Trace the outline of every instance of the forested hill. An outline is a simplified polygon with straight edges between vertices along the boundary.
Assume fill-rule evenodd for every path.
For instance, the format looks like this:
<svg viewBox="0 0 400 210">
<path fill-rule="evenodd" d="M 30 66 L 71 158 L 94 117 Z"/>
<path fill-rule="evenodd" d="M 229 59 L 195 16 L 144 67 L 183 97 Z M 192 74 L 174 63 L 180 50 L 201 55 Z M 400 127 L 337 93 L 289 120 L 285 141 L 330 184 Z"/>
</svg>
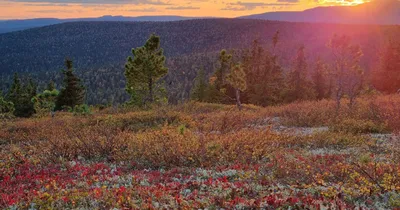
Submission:
<svg viewBox="0 0 400 210">
<path fill-rule="evenodd" d="M 336 6 L 318 7 L 302 11 L 272 12 L 240 17 L 247 19 L 256 19 L 275 20 L 297 22 L 309 22 L 332 23 L 365 24 L 400 24 L 400 0 L 372 0 L 356 6 Z"/>
<path fill-rule="evenodd" d="M 22 31 L 3 34 L 0 35 L 0 71 L 3 90 L 8 84 L 9 78 L 12 72 L 23 72 L 38 76 L 43 80 L 57 78 L 57 74 L 63 65 L 64 58 L 68 57 L 74 60 L 78 72 L 82 75 L 89 90 L 88 102 L 97 103 L 107 101 L 120 101 L 124 99 L 123 92 L 124 83 L 123 78 L 123 65 L 132 48 L 143 45 L 150 34 L 155 33 L 161 37 L 162 46 L 168 59 L 167 63 L 171 73 L 166 78 L 169 91 L 180 95 L 174 97 L 181 98 L 187 97 L 192 81 L 196 74 L 196 70 L 204 65 L 206 72 L 211 72 L 216 58 L 215 53 L 223 49 L 241 49 L 250 47 L 253 40 L 258 38 L 262 44 L 270 44 L 272 37 L 276 31 L 280 30 L 280 39 L 276 52 L 280 57 L 280 62 L 284 67 L 291 63 L 298 47 L 304 43 L 310 62 L 318 55 L 323 57 L 329 53 L 326 44 L 334 33 L 345 34 L 353 37 L 354 42 L 359 43 L 364 51 L 363 66 L 368 69 L 378 60 L 377 54 L 382 46 L 383 41 L 389 37 L 400 37 L 400 26 L 380 26 L 328 24 L 295 23 L 272 21 L 236 19 L 201 19 L 170 22 L 79 22 L 65 23 Z"/>
<path fill-rule="evenodd" d="M 148 21 L 158 21 L 162 22 L 167 21 L 175 21 L 180 20 L 197 19 L 194 17 L 170 16 L 140 16 L 136 17 L 116 16 L 104 16 L 96 18 L 76 18 L 68 19 L 46 18 L 25 19 L 19 20 L 10 20 L 0 21 L 0 33 L 4 33 L 22 30 L 32 28 L 45 26 L 69 22 L 96 21 L 135 21 L 139 22 Z"/>
</svg>

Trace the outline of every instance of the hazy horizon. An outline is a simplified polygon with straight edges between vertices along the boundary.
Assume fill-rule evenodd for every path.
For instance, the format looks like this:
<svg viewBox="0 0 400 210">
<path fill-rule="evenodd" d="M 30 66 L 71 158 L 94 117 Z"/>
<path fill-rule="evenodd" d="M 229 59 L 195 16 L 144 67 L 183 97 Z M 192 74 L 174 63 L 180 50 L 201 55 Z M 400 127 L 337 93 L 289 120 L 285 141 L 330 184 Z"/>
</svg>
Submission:
<svg viewBox="0 0 400 210">
<path fill-rule="evenodd" d="M 209 0 L 116 0 L 112 1 L 106 0 L 87 0 L 83 1 L 71 0 L 63 0 L 59 1 L 53 0 L 0 0 L 0 20 L 26 19 L 43 18 L 57 18 L 61 19 L 76 18 L 91 18 L 111 15 L 114 16 L 127 16 L 131 17 L 142 16 L 173 16 L 196 17 L 212 17 L 229 18 L 260 13 L 278 11 L 301 11 L 320 6 L 330 6 L 341 5 L 345 6 L 358 4 L 368 2 L 368 0 L 355 0 L 351 1 L 343 0 L 269 0 L 265 1 L 255 0 L 246 0 L 242 1 L 232 0 L 228 0 L 224 2 L 220 2 Z"/>
</svg>

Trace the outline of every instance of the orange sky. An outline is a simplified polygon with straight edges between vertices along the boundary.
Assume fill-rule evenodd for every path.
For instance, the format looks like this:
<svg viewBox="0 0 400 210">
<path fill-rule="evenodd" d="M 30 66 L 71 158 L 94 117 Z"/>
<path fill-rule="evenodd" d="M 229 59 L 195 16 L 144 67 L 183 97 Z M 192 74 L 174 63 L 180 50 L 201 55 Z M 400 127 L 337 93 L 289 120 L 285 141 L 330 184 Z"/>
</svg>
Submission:
<svg viewBox="0 0 400 210">
<path fill-rule="evenodd" d="M 105 15 L 139 16 L 146 15 L 170 15 L 212 17 L 233 17 L 266 12 L 271 11 L 287 11 L 302 10 L 318 6 L 326 5 L 348 5 L 362 2 L 364 0 L 0 0 L 0 19 L 21 19 L 47 17 L 65 18 L 88 17 L 97 17 Z"/>
</svg>

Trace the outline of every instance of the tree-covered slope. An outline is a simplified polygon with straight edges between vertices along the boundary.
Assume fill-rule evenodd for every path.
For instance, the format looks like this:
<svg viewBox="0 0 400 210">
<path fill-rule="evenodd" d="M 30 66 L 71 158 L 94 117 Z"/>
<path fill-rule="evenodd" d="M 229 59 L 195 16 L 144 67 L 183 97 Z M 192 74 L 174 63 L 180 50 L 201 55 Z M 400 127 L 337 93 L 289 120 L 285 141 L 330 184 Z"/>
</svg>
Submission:
<svg viewBox="0 0 400 210">
<path fill-rule="evenodd" d="M 135 21 L 139 22 L 146 21 L 158 21 L 162 22 L 167 21 L 176 21 L 180 20 L 197 19 L 194 17 L 170 16 L 140 16 L 136 17 L 116 16 L 101 16 L 103 17 L 91 18 L 76 18 L 68 19 L 46 18 L 25 19 L 19 20 L 8 20 L 0 21 L 0 33 L 4 33 L 39 27 L 51 25 L 68 22 L 94 21 Z"/>
<path fill-rule="evenodd" d="M 302 11 L 270 12 L 240 17 L 246 19 L 253 19 L 276 20 L 280 21 L 303 22 L 335 23 L 360 24 L 400 24 L 400 1 L 396 0 L 375 0 L 354 6 L 334 6 L 318 7 Z"/>
<path fill-rule="evenodd" d="M 334 33 L 346 34 L 352 37 L 355 42 L 360 44 L 364 54 L 362 63 L 365 68 L 370 69 L 378 60 L 377 54 L 386 38 L 400 36 L 400 26 L 386 26 L 330 24 L 295 23 L 272 21 L 237 19 L 204 19 L 168 22 L 77 22 L 60 24 L 0 35 L 0 72 L 3 90 L 6 86 L 12 72 L 22 72 L 31 74 L 45 80 L 52 78 L 56 80 L 63 63 L 65 56 L 74 60 L 75 66 L 88 86 L 89 91 L 96 95 L 88 96 L 90 101 L 94 103 L 107 101 L 119 94 L 114 91 L 120 91 L 122 96 L 124 83 L 123 72 L 123 65 L 132 48 L 142 46 L 151 33 L 155 33 L 161 37 L 161 47 L 164 48 L 170 73 L 167 77 L 167 85 L 171 86 L 170 90 L 186 98 L 197 69 L 204 66 L 207 73 L 212 71 L 216 58 L 215 53 L 223 49 L 241 49 L 250 47 L 254 39 L 259 39 L 262 45 L 270 45 L 272 38 L 276 31 L 280 30 L 280 39 L 276 52 L 280 57 L 280 62 L 284 67 L 290 64 L 298 47 L 304 43 L 306 49 L 306 53 L 310 61 L 317 56 L 327 57 L 329 51 L 325 45 Z"/>
</svg>

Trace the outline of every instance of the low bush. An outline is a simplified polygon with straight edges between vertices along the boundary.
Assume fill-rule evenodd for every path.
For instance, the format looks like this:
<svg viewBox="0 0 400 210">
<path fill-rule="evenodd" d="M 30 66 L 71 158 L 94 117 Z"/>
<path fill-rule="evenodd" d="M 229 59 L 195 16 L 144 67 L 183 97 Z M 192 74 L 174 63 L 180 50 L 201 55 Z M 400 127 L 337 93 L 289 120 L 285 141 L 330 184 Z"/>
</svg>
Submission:
<svg viewBox="0 0 400 210">
<path fill-rule="evenodd" d="M 396 97 L 380 96 L 374 99 L 360 99 L 352 111 L 345 106 L 337 114 L 331 101 L 307 102 L 263 108 L 246 105 L 241 113 L 233 106 L 193 103 L 181 110 L 177 107 L 156 107 L 151 110 L 119 111 L 112 114 L 106 109 L 88 116 L 81 116 L 66 112 L 57 113 L 54 118 L 49 117 L 26 119 L 16 119 L 0 122 L 0 208 L 15 209 L 65 208 L 70 209 L 83 208 L 157 209 L 162 207 L 178 209 L 205 208 L 257 208 L 276 209 L 289 207 L 317 209 L 332 208 L 352 209 L 361 206 L 370 209 L 389 209 L 398 207 L 397 200 L 400 190 L 399 140 L 393 135 L 377 135 L 383 139 L 376 139 L 364 133 L 392 131 L 396 130 L 398 115 L 396 104 L 400 100 Z M 301 128 L 283 126 L 281 122 L 295 126 L 330 126 L 330 130 Z"/>
<path fill-rule="evenodd" d="M 333 131 L 338 132 L 345 132 L 357 134 L 380 133 L 387 133 L 388 129 L 386 125 L 371 121 L 372 120 L 368 120 L 348 119 L 343 119 L 331 125 L 330 129 Z"/>
</svg>

